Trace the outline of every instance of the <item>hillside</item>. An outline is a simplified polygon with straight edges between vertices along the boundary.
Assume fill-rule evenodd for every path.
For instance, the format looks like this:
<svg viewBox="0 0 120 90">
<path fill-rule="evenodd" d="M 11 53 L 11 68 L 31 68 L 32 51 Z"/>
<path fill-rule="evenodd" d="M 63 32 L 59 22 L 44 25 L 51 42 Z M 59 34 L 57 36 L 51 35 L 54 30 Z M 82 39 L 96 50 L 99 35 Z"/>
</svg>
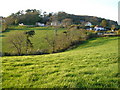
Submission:
<svg viewBox="0 0 120 90">
<path fill-rule="evenodd" d="M 75 49 L 60 53 L 45 55 L 41 55 L 33 56 L 35 55 L 29 56 L 17 56 L 3 57 L 2 60 L 2 71 L 3 75 L 2 82 L 3 88 L 61 88 L 111 88 L 116 88 L 119 86 L 118 83 L 118 74 L 119 76 L 118 69 L 118 42 L 118 37 L 103 37 L 99 38 L 95 38 L 90 40 L 76 48 Z"/>
<path fill-rule="evenodd" d="M 66 18 L 69 18 L 73 20 L 73 24 L 77 24 L 84 25 L 84 23 L 89 22 L 90 22 L 94 25 L 101 25 L 99 24 L 103 21 L 101 20 L 106 20 L 107 24 L 107 28 L 108 26 L 110 29 L 111 25 L 116 25 L 117 27 L 118 23 L 117 25 L 117 21 L 110 20 L 100 17 L 95 16 L 81 15 L 68 14 L 64 12 L 58 12 L 57 16 L 57 20 L 61 22 L 63 20 Z"/>
<path fill-rule="evenodd" d="M 23 10 L 17 12 L 12 14 L 7 17 L 4 17 L 2 21 L 3 21 L 3 31 L 6 31 L 4 30 L 9 29 L 8 26 L 13 25 L 20 25 L 18 24 L 22 25 L 20 24 L 25 25 L 33 25 L 31 26 L 37 25 L 37 23 L 41 24 L 50 26 L 52 25 L 54 26 L 53 22 L 54 23 L 57 23 L 62 26 L 64 27 L 65 23 L 68 23 L 69 25 L 72 24 L 79 25 L 83 28 L 85 25 L 85 23 L 90 22 L 93 26 L 94 27 L 96 25 L 103 25 L 101 24 L 104 19 L 105 21 L 104 25 L 105 24 L 106 24 L 105 27 L 110 29 L 113 24 L 114 26 L 115 24 L 116 28 L 120 28 L 118 25 L 117 21 L 115 21 L 107 19 L 100 17 L 95 16 L 79 15 L 70 14 L 65 12 L 50 13 L 46 14 L 48 13 L 40 13 L 40 11 L 35 9 L 33 10 L 34 9 L 29 10 L 31 9 L 28 10 L 23 13 Z"/>
</svg>

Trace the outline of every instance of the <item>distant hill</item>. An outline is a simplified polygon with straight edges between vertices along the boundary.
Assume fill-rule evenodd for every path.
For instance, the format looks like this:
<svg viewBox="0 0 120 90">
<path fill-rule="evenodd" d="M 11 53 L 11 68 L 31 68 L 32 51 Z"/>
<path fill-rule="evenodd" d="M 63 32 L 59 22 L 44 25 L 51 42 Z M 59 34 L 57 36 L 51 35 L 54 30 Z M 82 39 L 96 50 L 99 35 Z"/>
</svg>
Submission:
<svg viewBox="0 0 120 90">
<path fill-rule="evenodd" d="M 72 24 L 78 24 L 82 26 L 84 26 L 86 22 L 89 22 L 93 24 L 91 25 L 100 25 L 102 21 L 102 20 L 106 20 L 107 25 L 105 25 L 109 28 L 113 25 L 118 26 L 118 25 L 117 21 L 109 20 L 107 19 L 94 16 L 80 15 L 69 14 L 65 12 L 52 13 L 48 13 L 48 14 L 45 12 L 41 13 L 41 11 L 34 9 L 29 9 L 25 11 L 21 10 L 23 11 L 18 11 L 17 13 L 13 13 L 9 16 L 5 18 L 4 18 L 6 22 L 6 25 L 20 25 L 18 24 L 22 23 L 26 25 L 34 25 L 38 22 L 44 24 L 52 25 L 51 24 L 51 22 L 56 21 L 56 20 L 60 22 L 58 23 L 64 22 L 62 21 L 66 19 L 70 19 L 72 20 Z"/>
<path fill-rule="evenodd" d="M 117 21 L 109 20 L 107 19 L 94 16 L 80 15 L 68 14 L 64 12 L 58 12 L 57 16 L 59 21 L 62 21 L 63 19 L 68 18 L 72 19 L 74 24 L 81 24 L 81 25 L 87 22 L 90 22 L 94 25 L 101 25 L 99 24 L 103 21 L 101 20 L 106 20 L 107 24 L 107 27 L 111 27 L 111 25 L 115 25 L 118 26 L 118 25 Z"/>
</svg>

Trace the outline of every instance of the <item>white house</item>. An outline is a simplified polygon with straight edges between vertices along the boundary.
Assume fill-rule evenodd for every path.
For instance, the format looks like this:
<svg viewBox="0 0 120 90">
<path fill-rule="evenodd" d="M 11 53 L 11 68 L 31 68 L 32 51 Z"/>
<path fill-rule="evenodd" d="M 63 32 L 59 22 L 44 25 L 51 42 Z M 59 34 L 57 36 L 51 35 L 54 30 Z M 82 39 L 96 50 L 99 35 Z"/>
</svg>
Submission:
<svg viewBox="0 0 120 90">
<path fill-rule="evenodd" d="M 97 31 L 102 31 L 107 30 L 101 26 L 98 26 L 98 25 L 94 27 L 94 30 Z"/>
<path fill-rule="evenodd" d="M 94 30 L 92 28 L 88 28 L 85 30 Z"/>
<path fill-rule="evenodd" d="M 45 26 L 45 24 L 44 23 L 36 22 L 36 25 L 39 26 Z"/>
<path fill-rule="evenodd" d="M 91 28 L 92 24 L 91 22 L 87 22 L 86 24 L 85 22 L 85 26 L 90 26 Z"/>
<path fill-rule="evenodd" d="M 62 24 L 58 21 L 52 21 L 51 24 L 51 26 L 60 26 Z"/>
<path fill-rule="evenodd" d="M 24 26 L 24 24 L 22 23 L 20 23 L 19 26 Z"/>
</svg>

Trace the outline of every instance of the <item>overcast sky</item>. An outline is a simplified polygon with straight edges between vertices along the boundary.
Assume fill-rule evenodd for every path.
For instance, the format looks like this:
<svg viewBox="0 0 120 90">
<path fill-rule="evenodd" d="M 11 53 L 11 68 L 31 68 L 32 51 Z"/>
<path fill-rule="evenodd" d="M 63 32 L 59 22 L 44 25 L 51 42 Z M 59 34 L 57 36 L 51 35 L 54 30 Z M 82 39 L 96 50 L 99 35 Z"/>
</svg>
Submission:
<svg viewBox="0 0 120 90">
<path fill-rule="evenodd" d="M 71 14 L 80 15 L 87 15 L 100 17 L 112 20 L 118 21 L 118 3 L 120 0 L 1 0 L 0 3 L 1 3 L 0 8 L 0 16 L 4 16 L 4 17 L 8 16 L 12 13 L 15 13 L 20 10 L 32 9 L 36 9 L 48 12 L 53 12 L 64 11 Z"/>
</svg>

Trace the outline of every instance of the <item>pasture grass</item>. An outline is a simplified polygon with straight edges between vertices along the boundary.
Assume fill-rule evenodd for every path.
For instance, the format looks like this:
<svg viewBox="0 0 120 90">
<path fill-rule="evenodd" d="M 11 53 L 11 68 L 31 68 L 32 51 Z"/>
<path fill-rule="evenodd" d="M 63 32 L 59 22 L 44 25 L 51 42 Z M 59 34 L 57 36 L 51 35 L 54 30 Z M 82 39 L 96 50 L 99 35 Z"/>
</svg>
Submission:
<svg viewBox="0 0 120 90">
<path fill-rule="evenodd" d="M 45 55 L 41 55 L 21 56 L 16 56 L 2 57 L 2 74 L 3 72 L 2 84 L 3 88 L 119 88 L 118 79 L 119 74 L 118 69 L 118 37 L 101 37 L 99 38 L 95 38 L 87 41 L 83 44 L 72 50 L 69 50 L 65 52 L 52 54 Z"/>
</svg>

